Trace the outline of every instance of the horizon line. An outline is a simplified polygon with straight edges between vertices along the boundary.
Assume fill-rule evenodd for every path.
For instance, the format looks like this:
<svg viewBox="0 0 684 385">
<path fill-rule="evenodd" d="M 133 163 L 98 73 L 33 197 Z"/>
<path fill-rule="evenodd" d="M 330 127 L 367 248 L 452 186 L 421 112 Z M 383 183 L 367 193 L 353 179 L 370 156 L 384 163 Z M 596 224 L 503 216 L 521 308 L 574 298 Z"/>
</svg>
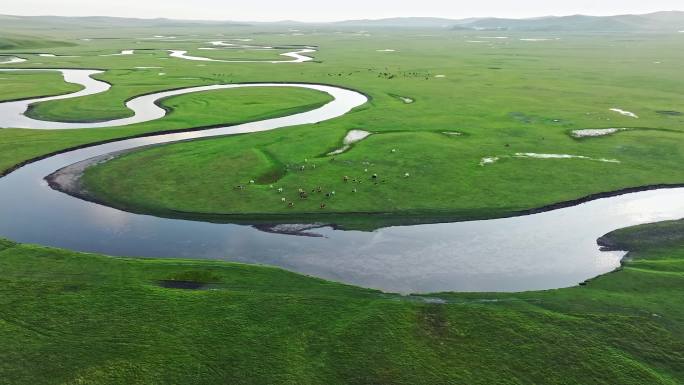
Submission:
<svg viewBox="0 0 684 385">
<path fill-rule="evenodd" d="M 189 22 L 242 23 L 288 23 L 311 24 L 326 24 L 359 21 L 378 21 L 394 19 L 439 19 L 451 21 L 460 21 L 470 19 L 499 19 L 522 20 L 546 18 L 556 18 L 576 16 L 599 17 L 638 16 L 642 16 L 668 12 L 684 12 L 684 9 L 674 9 L 670 10 L 664 10 L 642 13 L 619 13 L 602 15 L 577 13 L 567 14 L 551 14 L 535 16 L 519 17 L 489 16 L 472 16 L 456 18 L 432 16 L 393 16 L 374 18 L 343 19 L 324 21 L 307 21 L 287 19 L 267 20 L 250 20 L 228 19 L 208 19 L 196 18 L 186 19 L 167 17 L 139 17 L 107 15 L 68 15 L 46 14 L 8 14 L 0 13 L 0 16 L 11 17 L 54 17 L 77 18 L 109 18 L 122 19 L 145 20 L 163 20 Z"/>
</svg>

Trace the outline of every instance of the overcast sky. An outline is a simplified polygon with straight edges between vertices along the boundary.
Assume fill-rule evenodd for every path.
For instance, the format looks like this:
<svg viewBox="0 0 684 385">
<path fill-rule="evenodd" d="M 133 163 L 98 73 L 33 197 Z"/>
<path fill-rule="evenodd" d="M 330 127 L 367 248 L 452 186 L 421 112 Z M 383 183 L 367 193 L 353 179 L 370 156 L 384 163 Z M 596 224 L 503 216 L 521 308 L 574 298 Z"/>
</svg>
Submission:
<svg viewBox="0 0 684 385">
<path fill-rule="evenodd" d="M 3 0 L 0 6 L 0 14 L 29 15 L 62 15 L 85 16 L 99 15 L 148 18 L 160 17 L 188 19 L 208 19 L 254 21 L 292 20 L 309 21 L 326 21 L 367 18 L 379 18 L 401 16 L 431 16 L 453 18 L 463 18 L 476 16 L 525 17 L 577 14 L 605 15 L 631 13 L 644 13 L 662 10 L 684 10 L 684 0 L 480 0 L 470 1 L 448 0 L 347 0 L 332 2 L 320 0 L 251 0 L 236 1 L 214 0 L 115 0 L 108 1 L 96 0 Z"/>
</svg>

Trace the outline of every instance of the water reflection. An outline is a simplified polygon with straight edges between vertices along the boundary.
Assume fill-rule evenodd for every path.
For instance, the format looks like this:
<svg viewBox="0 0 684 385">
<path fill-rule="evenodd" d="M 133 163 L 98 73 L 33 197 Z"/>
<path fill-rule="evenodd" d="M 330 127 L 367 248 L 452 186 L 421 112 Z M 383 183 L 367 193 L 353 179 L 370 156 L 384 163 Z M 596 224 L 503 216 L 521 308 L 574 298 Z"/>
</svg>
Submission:
<svg viewBox="0 0 684 385">
<path fill-rule="evenodd" d="M 366 98 L 357 92 L 326 86 L 302 85 L 268 85 L 305 87 L 330 93 L 336 100 L 316 110 L 287 117 L 230 127 L 128 140 L 100 145 L 55 156 L 24 167 L 0 180 L 0 234 L 15 240 L 121 256 L 208 258 L 273 265 L 310 275 L 393 292 L 484 291 L 515 291 L 545 289 L 570 286 L 617 268 L 622 252 L 601 253 L 596 244 L 597 238 L 615 229 L 647 222 L 684 217 L 684 189 L 668 189 L 644 192 L 597 200 L 573 207 L 523 217 L 456 223 L 390 227 L 371 232 L 339 231 L 328 227 L 310 230 L 325 237 L 300 237 L 262 232 L 248 226 L 185 221 L 133 214 L 79 200 L 53 190 L 44 184 L 43 177 L 65 166 L 100 155 L 150 144 L 235 133 L 259 131 L 335 118 L 366 102 Z M 169 92 L 148 96 L 143 105 Z"/>
</svg>

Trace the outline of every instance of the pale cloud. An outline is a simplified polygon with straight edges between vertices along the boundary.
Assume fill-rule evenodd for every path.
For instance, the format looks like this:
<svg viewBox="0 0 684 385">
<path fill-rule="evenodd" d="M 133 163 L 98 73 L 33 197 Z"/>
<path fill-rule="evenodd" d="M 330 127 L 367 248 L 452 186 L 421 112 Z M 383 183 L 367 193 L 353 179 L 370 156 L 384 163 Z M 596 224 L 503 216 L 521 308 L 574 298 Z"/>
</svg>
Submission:
<svg viewBox="0 0 684 385">
<path fill-rule="evenodd" d="M 13 1 L 9 0 L 0 5 L 0 14 L 33 15 L 72 15 L 76 16 L 99 15 L 148 18 L 159 17 L 191 19 L 249 20 L 281 20 L 326 21 L 347 19 L 376 18 L 403 16 L 433 16 L 455 18 L 480 16 L 519 17 L 578 14 L 604 15 L 630 13 L 644 13 L 662 10 L 684 9 L 684 5 L 681 0 L 560 0 L 556 1 L 542 0 L 500 0 L 456 1 L 452 0 L 388 1 L 349 0 L 333 2 L 314 0 L 223 1 L 219 0 L 195 0 L 191 2 L 184 0 L 118 0 L 110 2 L 86 0 L 29 0 Z"/>
</svg>

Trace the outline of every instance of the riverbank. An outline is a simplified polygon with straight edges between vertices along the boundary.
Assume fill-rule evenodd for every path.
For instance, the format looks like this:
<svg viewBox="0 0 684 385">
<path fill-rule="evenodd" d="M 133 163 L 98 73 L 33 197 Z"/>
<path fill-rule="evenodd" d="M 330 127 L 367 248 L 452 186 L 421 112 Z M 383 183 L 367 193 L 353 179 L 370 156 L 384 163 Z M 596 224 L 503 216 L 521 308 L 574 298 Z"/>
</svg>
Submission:
<svg viewBox="0 0 684 385">
<path fill-rule="evenodd" d="M 620 271 L 591 280 L 585 286 L 559 290 L 511 294 L 449 293 L 405 297 L 328 282 L 267 267 L 207 261 L 114 258 L 37 246 L 0 241 L 0 310 L 1 374 L 12 384 L 86 383 L 240 383 L 244 384 L 327 383 L 348 384 L 371 383 L 416 384 L 452 383 L 487 384 L 506 378 L 513 384 L 675 384 L 684 381 L 682 346 L 684 307 L 681 294 L 684 283 L 684 221 L 621 230 L 608 236 L 619 248 L 635 247 Z"/>
</svg>

